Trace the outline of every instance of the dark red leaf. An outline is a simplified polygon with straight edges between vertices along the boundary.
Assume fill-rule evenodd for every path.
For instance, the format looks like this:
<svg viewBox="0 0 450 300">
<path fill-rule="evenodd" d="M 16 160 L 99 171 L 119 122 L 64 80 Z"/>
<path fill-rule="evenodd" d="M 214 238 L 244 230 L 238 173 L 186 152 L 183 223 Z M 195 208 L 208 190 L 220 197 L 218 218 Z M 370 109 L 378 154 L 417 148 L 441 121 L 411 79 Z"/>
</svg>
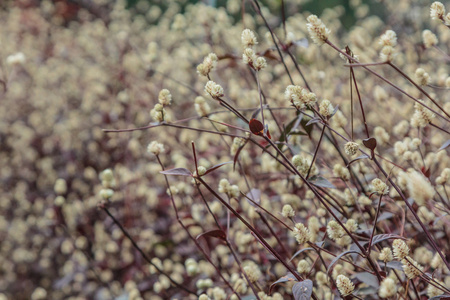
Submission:
<svg viewBox="0 0 450 300">
<path fill-rule="evenodd" d="M 219 229 L 218 230 L 214 230 L 208 231 L 198 235 L 196 238 L 197 240 L 202 237 L 212 237 L 220 239 L 224 241 L 226 241 L 226 235 L 224 231 Z"/>
<path fill-rule="evenodd" d="M 263 134 L 264 128 L 263 124 L 258 120 L 256 119 L 251 119 L 249 123 L 249 127 L 251 132 L 256 135 L 260 135 L 261 136 Z"/>
<path fill-rule="evenodd" d="M 376 147 L 377 146 L 377 142 L 375 138 L 368 138 L 363 140 L 363 144 L 369 149 L 373 151 Z"/>
</svg>

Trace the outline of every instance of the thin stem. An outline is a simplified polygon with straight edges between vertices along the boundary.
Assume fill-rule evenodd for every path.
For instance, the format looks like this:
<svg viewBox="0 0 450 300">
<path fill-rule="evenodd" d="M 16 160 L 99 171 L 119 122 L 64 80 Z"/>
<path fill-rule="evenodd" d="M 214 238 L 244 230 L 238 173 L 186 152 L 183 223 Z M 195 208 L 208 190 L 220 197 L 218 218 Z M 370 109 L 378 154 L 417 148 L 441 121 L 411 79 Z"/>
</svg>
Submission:
<svg viewBox="0 0 450 300">
<path fill-rule="evenodd" d="M 310 172 L 314 163 L 315 162 L 318 151 L 321 144 L 324 133 L 326 127 L 324 126 L 323 125 L 320 137 L 316 147 L 316 149 L 314 153 L 313 158 L 310 165 L 307 173 L 306 178 L 307 179 L 309 178 Z"/>
</svg>

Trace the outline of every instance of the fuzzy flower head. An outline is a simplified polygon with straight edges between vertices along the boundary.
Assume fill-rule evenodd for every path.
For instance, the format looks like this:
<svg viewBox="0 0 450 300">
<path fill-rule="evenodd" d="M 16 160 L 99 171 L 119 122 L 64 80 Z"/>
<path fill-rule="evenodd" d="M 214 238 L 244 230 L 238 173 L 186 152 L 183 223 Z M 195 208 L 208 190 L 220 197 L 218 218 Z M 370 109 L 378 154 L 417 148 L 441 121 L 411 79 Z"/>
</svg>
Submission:
<svg viewBox="0 0 450 300">
<path fill-rule="evenodd" d="M 342 296 L 346 296 L 351 294 L 354 290 L 354 285 L 349 278 L 344 275 L 340 274 L 342 275 L 338 275 L 336 279 L 336 285 L 338 289 Z"/>
<path fill-rule="evenodd" d="M 405 257 L 409 254 L 409 250 L 410 250 L 408 246 L 404 241 L 400 239 L 395 239 L 397 240 L 394 240 L 392 245 L 393 249 L 394 257 L 399 260 L 403 259 Z"/>
<path fill-rule="evenodd" d="M 241 36 L 241 40 L 242 44 L 245 48 L 251 47 L 257 44 L 258 44 L 256 37 L 253 31 L 249 29 L 244 29 L 242 32 Z"/>
<path fill-rule="evenodd" d="M 286 218 L 290 218 L 294 217 L 295 213 L 295 212 L 292 207 L 291 205 L 287 204 L 283 206 L 282 211 L 282 215 Z"/>
<path fill-rule="evenodd" d="M 247 64 L 251 66 L 253 66 L 257 59 L 257 57 L 253 49 L 251 48 L 246 48 L 244 51 L 243 56 L 243 60 L 245 64 Z"/>
<path fill-rule="evenodd" d="M 312 162 L 310 158 L 305 157 L 301 155 L 295 155 L 292 159 L 292 163 L 297 169 L 301 175 L 306 176 L 310 167 L 311 163 Z M 311 169 L 310 174 L 317 174 L 318 172 L 317 168 L 316 167 L 314 163 Z"/>
<path fill-rule="evenodd" d="M 429 30 L 424 30 L 422 33 L 422 38 L 425 48 L 429 48 L 438 44 L 438 39 L 436 35 L 432 32 Z"/>
<path fill-rule="evenodd" d="M 388 46 L 395 47 L 397 44 L 397 37 L 396 33 L 392 30 L 388 30 L 380 37 L 379 44 L 384 47 L 384 46 Z"/>
<path fill-rule="evenodd" d="M 164 121 L 164 118 L 166 114 L 166 112 L 162 104 L 157 103 L 154 107 L 150 112 L 151 117 L 152 117 L 155 122 L 160 122 Z"/>
<path fill-rule="evenodd" d="M 440 2 L 439 1 L 435 1 L 435 2 L 431 4 L 430 9 L 430 17 L 435 20 L 435 19 L 442 20 L 445 14 L 445 9 L 444 5 Z"/>
<path fill-rule="evenodd" d="M 311 38 L 313 42 L 320 46 L 321 45 L 325 43 L 328 39 L 329 35 L 331 32 L 316 15 L 310 15 L 307 19 L 308 23 L 307 24 L 307 29 Z"/>
<path fill-rule="evenodd" d="M 331 116 L 334 110 L 333 106 L 329 100 L 323 99 L 325 100 L 322 100 L 319 106 L 319 112 L 322 116 L 327 117 Z"/>
<path fill-rule="evenodd" d="M 379 255 L 379 259 L 386 263 L 393 260 L 393 257 L 391 249 L 388 247 L 386 247 L 382 249 Z"/>
<path fill-rule="evenodd" d="M 211 96 L 212 98 L 216 99 L 224 96 L 224 91 L 222 87 L 218 84 L 217 84 L 213 81 L 208 81 L 205 86 L 205 92 Z"/>
<path fill-rule="evenodd" d="M 21 65 L 25 64 L 26 60 L 26 59 L 25 55 L 21 52 L 19 52 L 8 56 L 6 59 L 6 64 L 9 66 Z"/>
<path fill-rule="evenodd" d="M 310 240 L 310 232 L 308 228 L 301 223 L 296 223 L 294 229 L 294 236 L 299 244 L 303 244 Z"/>
<path fill-rule="evenodd" d="M 317 101 L 317 98 L 315 94 L 311 92 L 309 92 L 305 89 L 299 86 L 295 85 L 289 85 L 286 89 L 284 95 L 286 100 L 291 102 L 298 110 L 305 108 L 306 106 L 310 106 L 314 105 Z"/>
<path fill-rule="evenodd" d="M 343 237 L 346 233 L 339 223 L 334 220 L 332 220 L 328 222 L 327 229 L 327 233 L 329 238 L 333 240 L 336 240 Z"/>
<path fill-rule="evenodd" d="M 373 187 L 374 192 L 378 193 L 380 195 L 385 195 L 389 192 L 389 188 L 381 179 L 377 178 L 374 178 L 371 183 Z"/>
<path fill-rule="evenodd" d="M 418 277 L 423 271 L 423 267 L 409 256 L 407 256 L 401 261 L 402 263 L 402 267 L 406 275 L 409 279 L 412 279 Z"/>
<path fill-rule="evenodd" d="M 357 152 L 359 148 L 359 147 L 358 143 L 352 142 L 347 142 L 344 147 L 345 153 L 350 156 L 355 155 Z"/>
<path fill-rule="evenodd" d="M 208 76 L 211 71 L 216 67 L 218 59 L 217 55 L 214 53 L 209 53 L 204 59 L 202 63 L 197 66 L 197 73 L 200 75 L 204 76 Z"/>
<path fill-rule="evenodd" d="M 415 111 L 411 119 L 411 126 L 416 127 L 424 127 L 428 125 L 435 118 L 435 114 L 427 108 L 422 105 L 419 103 L 415 103 L 414 107 Z M 419 100 L 420 101 L 423 103 L 423 101 Z"/>
<path fill-rule="evenodd" d="M 300 260 L 297 266 L 297 270 L 300 274 L 304 274 L 308 272 L 311 266 L 310 265 L 307 260 L 303 260 L 305 259 L 301 260 Z"/>
<path fill-rule="evenodd" d="M 417 80 L 419 85 L 424 86 L 428 85 L 430 83 L 431 79 L 429 74 L 422 68 L 417 68 L 415 72 L 415 76 Z"/>
<path fill-rule="evenodd" d="M 195 109 L 198 115 L 202 117 L 205 117 L 209 115 L 211 109 L 210 108 L 210 107 L 203 96 L 199 96 L 195 98 Z"/>
<path fill-rule="evenodd" d="M 169 90 L 165 89 L 164 89 L 159 92 L 158 99 L 159 103 L 164 106 L 170 105 L 172 100 L 172 96 Z"/>
<path fill-rule="evenodd" d="M 397 285 L 393 279 L 389 277 L 387 277 L 381 282 L 378 294 L 381 298 L 388 298 L 394 296 L 397 292 Z"/>
<path fill-rule="evenodd" d="M 150 153 L 151 153 L 157 156 L 165 152 L 164 145 L 156 141 L 152 141 L 152 142 L 148 144 L 147 148 L 147 152 Z"/>
<path fill-rule="evenodd" d="M 416 171 L 412 171 L 407 173 L 402 173 L 398 178 L 405 181 L 408 192 L 411 198 L 420 206 L 425 205 L 426 201 L 431 200 L 435 194 L 435 190 L 429 181 L 421 172 Z"/>
<path fill-rule="evenodd" d="M 395 47 L 389 46 L 384 46 L 380 52 L 380 59 L 384 62 L 391 62 L 394 58 L 396 54 L 394 48 Z"/>
</svg>

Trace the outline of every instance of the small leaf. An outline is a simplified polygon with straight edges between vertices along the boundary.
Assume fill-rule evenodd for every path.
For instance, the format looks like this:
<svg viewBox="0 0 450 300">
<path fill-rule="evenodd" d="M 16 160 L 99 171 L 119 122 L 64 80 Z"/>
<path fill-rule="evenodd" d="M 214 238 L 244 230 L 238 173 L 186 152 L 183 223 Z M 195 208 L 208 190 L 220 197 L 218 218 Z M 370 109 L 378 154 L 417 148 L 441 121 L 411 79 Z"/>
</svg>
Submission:
<svg viewBox="0 0 450 300">
<path fill-rule="evenodd" d="M 188 169 L 184 168 L 175 168 L 173 169 L 166 170 L 164 171 L 160 171 L 160 173 L 166 175 L 183 176 L 192 176 L 192 174 Z"/>
<path fill-rule="evenodd" d="M 377 288 L 379 287 L 379 283 L 377 277 L 374 275 L 367 272 L 361 272 L 359 273 L 355 273 L 354 276 L 355 278 L 371 287 Z"/>
<path fill-rule="evenodd" d="M 226 235 L 224 231 L 219 229 L 217 230 L 213 230 L 209 231 L 199 234 L 196 238 L 197 240 L 202 237 L 211 237 L 220 239 L 224 241 L 226 241 Z"/>
<path fill-rule="evenodd" d="M 446 141 L 437 151 L 438 152 L 450 146 L 450 139 Z"/>
<path fill-rule="evenodd" d="M 319 176 L 312 176 L 308 181 L 312 184 L 319 187 L 330 188 L 334 189 L 336 188 L 333 184 L 323 177 Z"/>
<path fill-rule="evenodd" d="M 208 169 L 207 170 L 204 175 L 205 175 L 219 168 L 224 165 L 229 164 L 234 162 L 230 161 L 227 161 L 229 162 L 220 163 Z"/>
<path fill-rule="evenodd" d="M 337 113 L 339 106 L 340 105 L 336 105 L 334 108 L 333 112 L 332 113 L 328 118 L 329 119 L 330 119 Z"/>
<path fill-rule="evenodd" d="M 311 297 L 313 290 L 313 283 L 311 280 L 307 279 L 306 280 L 299 282 L 295 283 L 293 287 L 292 286 L 292 291 L 295 300 L 307 300 L 311 299 Z"/>
<path fill-rule="evenodd" d="M 251 191 L 246 194 L 246 197 L 250 199 L 259 204 L 260 202 L 261 195 L 261 191 L 258 189 L 253 188 Z M 253 206 L 256 206 L 253 202 L 249 201 L 249 204 Z"/>
<path fill-rule="evenodd" d="M 281 283 L 287 282 L 290 281 L 297 281 L 297 280 L 293 274 L 289 272 L 284 276 L 283 276 L 273 283 L 271 285 L 269 289 L 269 296 L 272 292 L 272 288 L 273 290 L 274 285 Z"/>
<path fill-rule="evenodd" d="M 302 118 L 301 122 L 300 123 L 303 129 L 305 130 L 309 137 L 311 137 L 311 133 L 313 128 L 312 123 L 311 125 L 307 125 L 307 124 L 309 121 L 309 119 L 307 118 Z"/>
<path fill-rule="evenodd" d="M 249 123 L 249 128 L 252 133 L 253 134 L 262 136 L 264 131 L 264 127 L 262 123 L 259 120 L 255 119 L 251 119 Z"/>
<path fill-rule="evenodd" d="M 363 140 L 363 144 L 369 149 L 372 151 L 376 148 L 377 144 L 377 143 L 376 139 L 371 137 L 372 138 L 368 138 Z"/>
<path fill-rule="evenodd" d="M 365 153 L 364 155 L 362 155 L 350 161 L 347 165 L 348 168 L 352 163 L 353 163 L 359 160 L 369 158 L 369 155 L 368 157 Z"/>
<path fill-rule="evenodd" d="M 289 261 L 293 261 L 291 260 L 293 259 L 300 254 L 305 251 L 315 250 L 313 248 L 307 247 L 309 248 L 305 248 L 298 251 L 293 255 Z"/>
<path fill-rule="evenodd" d="M 389 212 L 384 212 L 378 217 L 378 221 L 386 220 L 391 218 L 395 215 Z"/>
<path fill-rule="evenodd" d="M 320 120 L 320 118 L 313 118 L 311 119 L 307 122 L 305 126 L 309 126 L 313 124 L 318 123 Z"/>
<path fill-rule="evenodd" d="M 393 261 L 386 263 L 386 266 L 392 269 L 401 270 L 401 271 L 403 270 L 402 265 L 402 263 L 398 261 Z"/>
<path fill-rule="evenodd" d="M 328 275 L 332 270 L 335 264 L 344 256 L 349 254 L 354 253 L 358 254 L 362 256 L 359 250 L 351 250 L 344 252 L 335 257 L 328 267 L 327 271 Z"/>
<path fill-rule="evenodd" d="M 383 241 L 391 239 L 399 239 L 406 240 L 405 238 L 398 235 L 392 234 L 380 234 L 375 236 L 374 235 L 372 242 L 372 246 Z"/>
</svg>

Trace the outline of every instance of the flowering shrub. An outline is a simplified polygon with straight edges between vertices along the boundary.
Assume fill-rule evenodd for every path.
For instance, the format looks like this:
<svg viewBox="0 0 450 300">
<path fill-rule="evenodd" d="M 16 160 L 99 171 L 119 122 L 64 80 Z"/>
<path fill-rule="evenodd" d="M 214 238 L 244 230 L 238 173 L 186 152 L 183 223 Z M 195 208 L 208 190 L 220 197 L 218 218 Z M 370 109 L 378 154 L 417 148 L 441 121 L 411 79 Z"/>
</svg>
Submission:
<svg viewBox="0 0 450 300">
<path fill-rule="evenodd" d="M 347 299 L 425 299 L 440 295 L 450 296 L 449 244 L 450 126 L 448 55 L 450 15 L 440 1 L 425 7 L 421 1 L 384 1 L 388 11 L 396 11 L 384 19 L 371 15 L 369 5 L 350 0 L 358 22 L 346 30 L 338 19 L 346 13 L 342 6 L 325 9 L 319 16 L 300 9 L 297 1 L 283 1 L 229 0 L 224 8 L 176 1 L 140 1 L 130 10 L 124 1 L 19 1 L 2 2 L 0 13 L 0 133 L 1 142 L 0 254 L 0 299 L 333 299 L 337 296 Z"/>
</svg>

